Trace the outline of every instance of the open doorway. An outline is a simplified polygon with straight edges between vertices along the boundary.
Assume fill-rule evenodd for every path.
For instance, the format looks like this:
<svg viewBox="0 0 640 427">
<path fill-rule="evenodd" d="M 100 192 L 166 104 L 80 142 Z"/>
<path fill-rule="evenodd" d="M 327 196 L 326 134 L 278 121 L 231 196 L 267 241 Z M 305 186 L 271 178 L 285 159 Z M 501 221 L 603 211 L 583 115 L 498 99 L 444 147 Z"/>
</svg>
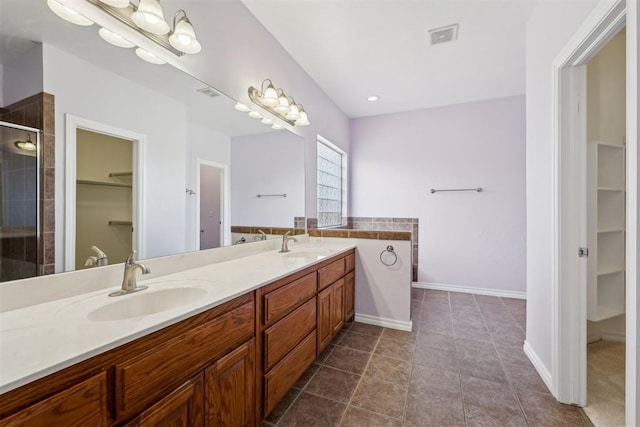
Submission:
<svg viewBox="0 0 640 427">
<path fill-rule="evenodd" d="M 626 204 L 626 32 L 624 27 L 586 63 L 586 124 L 587 146 L 586 179 L 587 244 L 589 251 L 587 261 L 587 399 L 584 411 L 595 425 L 624 425 L 625 406 L 625 270 Z"/>
<path fill-rule="evenodd" d="M 616 119 L 624 119 L 623 130 L 607 144 L 589 143 L 590 122 L 587 116 L 589 100 L 587 73 L 588 64 L 625 28 L 627 20 L 627 2 L 616 0 L 596 8 L 554 61 L 554 122 L 555 159 L 554 202 L 555 206 L 554 227 L 555 240 L 553 245 L 555 264 L 553 303 L 553 355 L 552 390 L 559 402 L 588 406 L 587 343 L 587 319 L 596 313 L 595 321 L 615 320 L 625 313 L 626 331 L 622 333 L 627 343 L 624 358 L 625 372 L 615 380 L 624 387 L 625 425 L 636 425 L 637 414 L 635 366 L 637 362 L 636 333 L 635 323 L 638 309 L 636 302 L 635 280 L 637 235 L 636 230 L 636 199 L 629 196 L 637 193 L 637 158 L 636 87 L 631 78 L 637 72 L 633 65 L 637 59 L 635 37 L 628 37 L 624 51 L 624 67 L 630 87 L 627 93 L 626 113 L 617 111 Z M 601 176 L 587 167 L 588 159 L 591 164 L 616 174 Z M 610 285 L 617 282 L 604 276 L 621 276 L 616 289 Z M 635 21 L 631 21 L 630 35 L 635 34 Z M 625 134 L 629 136 L 626 146 L 622 145 Z M 596 162 L 600 150 L 603 154 L 601 162 Z M 590 244 L 596 244 L 595 253 L 591 252 Z M 622 154 L 629 150 L 625 160 Z M 607 221 L 598 222 L 598 216 Z M 600 286 L 600 275 L 604 278 Z M 597 203 L 599 197 L 603 203 Z"/>
<path fill-rule="evenodd" d="M 145 252 L 142 228 L 143 156 L 144 135 L 67 114 L 65 137 L 66 148 L 65 177 L 65 230 L 64 263 L 65 271 L 124 262 L 131 251 L 136 250 L 138 258 L 143 258 Z"/>
<path fill-rule="evenodd" d="M 224 223 L 226 218 L 224 214 L 225 198 L 225 186 L 226 166 L 212 162 L 210 162 L 199 159 L 197 163 L 198 167 L 197 176 L 197 205 L 198 225 L 197 229 L 199 232 L 198 240 L 199 249 L 207 249 L 216 248 L 224 245 Z"/>
</svg>

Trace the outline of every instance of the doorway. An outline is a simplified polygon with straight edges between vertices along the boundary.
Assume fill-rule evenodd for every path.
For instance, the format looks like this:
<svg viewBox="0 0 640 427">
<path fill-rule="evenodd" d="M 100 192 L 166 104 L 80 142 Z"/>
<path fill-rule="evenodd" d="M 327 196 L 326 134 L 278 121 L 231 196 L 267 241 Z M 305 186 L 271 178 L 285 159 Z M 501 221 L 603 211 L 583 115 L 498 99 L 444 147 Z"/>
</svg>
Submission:
<svg viewBox="0 0 640 427">
<path fill-rule="evenodd" d="M 143 258 L 145 252 L 142 223 L 143 207 L 143 149 L 145 136 L 137 133 L 67 114 L 66 118 L 65 211 L 65 232 L 64 261 L 65 271 L 124 262 L 131 251 L 136 251 L 138 259 Z"/>
<path fill-rule="evenodd" d="M 605 265 L 613 258 L 613 249 L 600 254 L 601 263 L 588 261 L 591 254 L 589 244 L 594 242 L 594 238 L 589 239 L 587 229 L 594 213 L 610 218 L 604 211 L 598 212 L 599 204 L 585 210 L 588 200 L 594 203 L 594 197 L 589 198 L 587 159 L 594 161 L 594 152 L 599 144 L 595 144 L 590 148 L 587 142 L 589 133 L 588 118 L 587 64 L 625 27 L 627 19 L 627 3 L 621 0 L 598 6 L 554 62 L 554 117 L 555 165 L 554 194 L 555 204 L 554 227 L 555 231 L 554 252 L 555 265 L 553 303 L 553 355 L 552 390 L 559 402 L 587 406 L 587 320 L 594 312 L 594 305 L 588 306 L 590 291 L 603 299 L 605 308 L 626 307 L 626 347 L 624 380 L 626 421 L 627 425 L 636 425 L 636 390 L 635 365 L 637 356 L 635 323 L 637 310 L 634 274 L 637 262 L 635 248 L 639 237 L 634 233 L 636 220 L 635 199 L 629 198 L 637 189 L 637 140 L 637 124 L 633 118 L 637 110 L 636 85 L 632 84 L 627 92 L 627 111 L 624 120 L 624 131 L 629 137 L 625 149 L 630 153 L 623 162 L 630 179 L 617 176 L 618 186 L 592 179 L 593 190 L 598 196 L 614 190 L 623 195 L 615 198 L 626 201 L 622 211 L 626 217 L 626 232 L 612 223 L 595 225 L 595 242 L 603 247 L 607 244 L 598 234 L 615 233 L 622 235 L 609 239 L 612 247 L 618 247 L 621 240 L 626 253 L 617 253 L 615 268 L 607 269 Z M 587 284 L 591 268 L 598 278 L 598 268 L 603 276 L 619 273 L 621 263 L 624 289 L 598 294 Z M 636 68 L 632 66 L 637 60 L 635 37 L 629 37 L 625 47 L 625 71 L 630 76 L 636 76 Z M 620 155 L 614 155 L 605 162 L 620 163 Z M 633 35 L 637 28 L 635 19 L 630 25 Z M 603 210 L 610 209 L 612 203 L 602 203 Z M 611 148 L 620 152 L 620 148 L 607 145 L 605 149 Z M 595 309 L 596 314 L 609 311 Z M 611 282 L 605 279 L 603 289 Z M 618 165 L 618 172 L 625 170 Z M 627 84 L 633 80 L 628 77 Z"/>
<path fill-rule="evenodd" d="M 197 225 L 198 235 L 197 239 L 200 250 L 207 249 L 216 248 L 224 245 L 224 224 L 226 219 L 224 214 L 225 198 L 225 189 L 226 165 L 223 165 L 198 159 L 197 166 Z"/>
</svg>

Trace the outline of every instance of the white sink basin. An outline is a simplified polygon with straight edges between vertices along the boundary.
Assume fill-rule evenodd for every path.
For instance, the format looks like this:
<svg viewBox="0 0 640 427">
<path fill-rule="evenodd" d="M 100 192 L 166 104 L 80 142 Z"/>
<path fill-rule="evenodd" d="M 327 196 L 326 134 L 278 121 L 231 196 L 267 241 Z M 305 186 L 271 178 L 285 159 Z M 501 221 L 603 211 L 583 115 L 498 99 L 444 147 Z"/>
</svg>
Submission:
<svg viewBox="0 0 640 427">
<path fill-rule="evenodd" d="M 328 249 L 322 248 L 306 248 L 308 249 L 294 250 L 288 253 L 282 255 L 285 257 L 290 258 L 303 258 L 308 259 L 325 257 L 331 255 L 334 251 Z"/>
<path fill-rule="evenodd" d="M 97 308 L 89 312 L 87 316 L 88 320 L 93 321 L 112 321 L 128 319 L 146 316 L 158 313 L 186 305 L 201 299 L 208 294 L 205 289 L 198 287 L 177 287 L 175 288 L 167 288 L 154 291 L 150 289 L 128 296 L 123 296 L 123 298 Z"/>
</svg>

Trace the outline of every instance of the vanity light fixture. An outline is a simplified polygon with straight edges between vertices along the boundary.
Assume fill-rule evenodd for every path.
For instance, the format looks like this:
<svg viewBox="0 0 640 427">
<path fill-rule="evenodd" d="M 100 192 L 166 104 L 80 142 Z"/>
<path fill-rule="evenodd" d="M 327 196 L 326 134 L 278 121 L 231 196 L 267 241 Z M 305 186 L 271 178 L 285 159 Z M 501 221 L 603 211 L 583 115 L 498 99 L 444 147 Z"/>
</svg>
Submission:
<svg viewBox="0 0 640 427">
<path fill-rule="evenodd" d="M 123 48 L 132 48 L 136 45 L 127 40 L 123 37 L 118 34 L 111 31 L 105 28 L 100 28 L 99 33 L 100 37 L 107 42 L 115 46 Z"/>
<path fill-rule="evenodd" d="M 138 47 L 135 52 L 138 57 L 150 63 L 158 65 L 166 64 L 166 62 L 154 54 L 143 49 Z"/>
<path fill-rule="evenodd" d="M 164 14 L 159 2 L 159 0 L 140 0 L 138 6 L 132 14 L 131 18 L 136 25 L 143 30 L 153 34 L 160 35 L 166 34 L 170 31 L 170 27 L 164 18 Z"/>
<path fill-rule="evenodd" d="M 13 144 L 20 150 L 26 151 L 30 152 L 33 152 L 37 150 L 37 148 L 36 144 L 32 142 L 31 137 L 28 133 L 26 141 L 17 141 Z"/>
<path fill-rule="evenodd" d="M 174 14 L 173 28 L 166 22 L 159 0 L 139 0 L 138 5 L 134 5 L 128 0 L 87 0 L 88 2 L 177 56 L 199 53 L 202 47 L 196 37 L 194 28 L 185 11 L 181 9 Z M 47 0 L 48 7 L 58 16 L 77 25 L 88 26 L 93 25 L 93 21 L 85 17 L 66 4 L 66 0 Z M 115 46 L 123 48 L 132 48 L 136 45 L 112 29 L 100 28 L 99 35 L 107 42 Z M 141 59 L 154 64 L 163 64 L 167 62 L 146 49 L 138 47 L 135 52 Z"/>
<path fill-rule="evenodd" d="M 57 0 L 47 0 L 47 4 L 50 9 L 58 16 L 63 19 L 74 24 L 82 26 L 91 26 L 94 22 L 87 18 L 83 16 L 75 10 L 62 3 Z"/>
<path fill-rule="evenodd" d="M 266 79 L 262 82 L 260 90 L 252 86 L 248 88 L 249 97 L 253 102 L 291 125 L 306 126 L 310 124 L 306 113 L 301 105 L 296 103 L 294 99 L 286 95 L 283 89 L 275 87 L 270 79 Z"/>
</svg>

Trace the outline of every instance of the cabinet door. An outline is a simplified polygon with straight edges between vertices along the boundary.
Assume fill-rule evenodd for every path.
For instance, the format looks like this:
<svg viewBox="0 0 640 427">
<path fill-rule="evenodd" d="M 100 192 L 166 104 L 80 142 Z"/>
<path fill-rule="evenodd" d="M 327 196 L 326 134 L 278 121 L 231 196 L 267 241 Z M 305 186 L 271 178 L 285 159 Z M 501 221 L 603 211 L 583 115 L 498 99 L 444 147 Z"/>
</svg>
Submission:
<svg viewBox="0 0 640 427">
<path fill-rule="evenodd" d="M 202 427 L 204 423 L 203 404 L 204 400 L 203 391 L 203 374 L 199 375 L 188 381 L 166 396 L 158 402 L 143 412 L 131 422 L 126 425 L 133 427 Z"/>
<path fill-rule="evenodd" d="M 332 332 L 332 337 L 336 335 L 342 328 L 344 324 L 344 304 L 345 282 L 344 277 L 336 282 L 331 286 L 333 290 L 332 293 L 331 316 Z"/>
<path fill-rule="evenodd" d="M 332 320 L 332 309 L 331 311 L 333 296 L 333 287 L 330 286 L 319 293 L 317 299 L 318 308 L 317 309 L 317 354 L 320 354 L 325 347 L 329 344 L 332 338 L 333 327 Z"/>
<path fill-rule="evenodd" d="M 255 340 L 252 339 L 216 362 L 205 371 L 206 383 L 205 400 L 208 426 L 218 426 L 241 427 L 254 426 L 255 396 Z"/>
<path fill-rule="evenodd" d="M 31 406 L 11 416 L 0 421 L 1 426 L 28 426 L 32 427 L 57 425 L 62 426 L 108 426 L 107 403 L 107 375 L 103 372 Z"/>
<path fill-rule="evenodd" d="M 345 322 L 352 321 L 354 316 L 355 292 L 355 272 L 352 271 L 345 276 L 345 293 L 344 308 L 345 316 L 344 318 Z"/>
</svg>

